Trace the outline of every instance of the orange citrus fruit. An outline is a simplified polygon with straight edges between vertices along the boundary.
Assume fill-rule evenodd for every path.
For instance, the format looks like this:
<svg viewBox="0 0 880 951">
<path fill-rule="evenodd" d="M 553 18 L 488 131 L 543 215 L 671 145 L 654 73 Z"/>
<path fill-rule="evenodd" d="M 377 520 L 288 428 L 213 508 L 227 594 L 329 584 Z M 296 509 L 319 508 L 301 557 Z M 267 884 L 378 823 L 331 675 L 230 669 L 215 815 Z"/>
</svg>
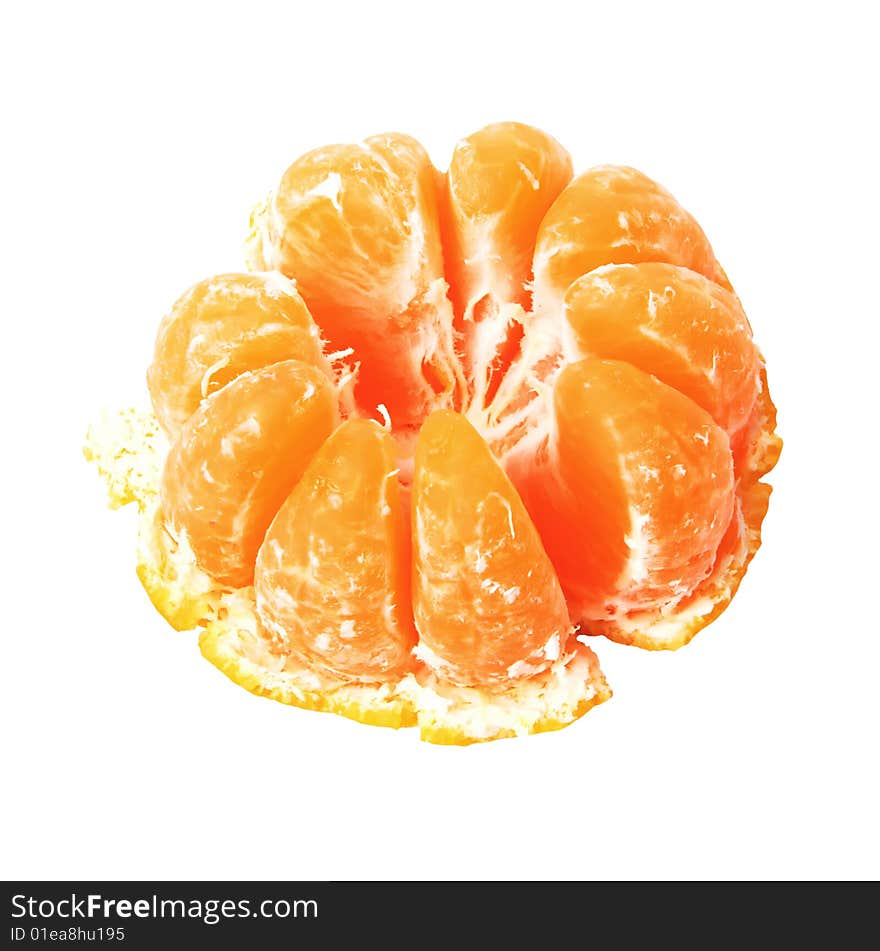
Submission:
<svg viewBox="0 0 880 951">
<path fill-rule="evenodd" d="M 205 279 L 184 294 L 161 324 L 148 380 L 155 415 L 141 427 L 145 449 L 135 449 L 134 421 L 87 446 L 120 502 L 135 498 L 144 514 L 139 572 L 154 601 L 177 627 L 199 619 L 205 656 L 249 690 L 285 702 L 391 726 L 417 725 L 431 742 L 467 743 L 559 728 L 611 696 L 585 635 L 598 635 L 650 649 L 677 649 L 726 608 L 757 548 L 771 488 L 762 481 L 781 449 L 764 362 L 743 309 L 698 222 L 665 188 L 631 167 L 600 166 L 573 177 L 571 158 L 555 138 L 523 124 L 503 121 L 460 140 L 443 175 L 415 139 L 395 133 L 313 150 L 295 161 L 252 215 L 247 251 L 252 272 Z M 157 441 L 156 417 L 172 442 L 166 458 Z"/>
</svg>

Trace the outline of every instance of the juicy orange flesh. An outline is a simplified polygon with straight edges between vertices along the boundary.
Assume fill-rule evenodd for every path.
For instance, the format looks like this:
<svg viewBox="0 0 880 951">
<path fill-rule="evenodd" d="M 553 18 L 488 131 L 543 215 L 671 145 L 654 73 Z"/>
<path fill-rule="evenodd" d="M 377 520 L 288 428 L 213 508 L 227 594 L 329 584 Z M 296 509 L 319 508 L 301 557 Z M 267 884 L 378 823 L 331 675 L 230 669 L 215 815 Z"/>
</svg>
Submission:
<svg viewBox="0 0 880 951">
<path fill-rule="evenodd" d="M 264 629 L 276 648 L 344 678 L 372 682 L 396 677 L 412 663 L 411 649 L 443 676 L 460 684 L 498 684 L 546 667 L 575 622 L 670 609 L 696 595 L 713 567 L 741 548 L 743 527 L 733 477 L 747 479 L 773 406 L 755 396 L 766 383 L 747 320 L 700 226 L 661 186 L 631 168 L 600 167 L 573 179 L 568 154 L 548 135 L 515 123 L 499 123 L 464 139 L 442 177 L 416 140 L 396 133 L 312 151 L 288 168 L 260 220 L 258 262 L 273 274 L 223 275 L 195 286 L 163 321 L 149 378 L 155 411 L 175 441 L 163 475 L 162 501 L 172 529 L 185 530 L 200 566 L 226 585 L 255 584 Z M 342 387 L 329 370 L 331 351 L 348 351 L 357 372 L 353 417 L 336 430 Z M 359 417 L 390 418 L 391 433 Z"/>
<path fill-rule="evenodd" d="M 456 317 L 459 321 L 467 308 L 488 293 L 500 302 L 515 302 L 528 309 L 530 298 L 528 287 L 538 224 L 572 176 L 572 162 L 565 148 L 545 133 L 520 123 L 509 122 L 490 125 L 457 143 L 445 179 L 442 195 L 444 249 L 446 253 L 446 273 Z"/>
<path fill-rule="evenodd" d="M 663 380 L 705 409 L 730 436 L 742 427 L 751 413 L 758 390 L 759 355 L 751 337 L 751 328 L 735 294 L 689 269 L 661 263 L 642 263 L 635 265 L 603 267 L 574 281 L 565 294 L 563 307 L 580 355 L 592 355 L 625 361 Z"/>
<path fill-rule="evenodd" d="M 255 580 L 258 616 L 283 651 L 295 653 L 319 669 L 354 680 L 376 681 L 399 675 L 411 665 L 410 653 L 416 642 L 409 586 L 409 539 L 408 516 L 398 481 L 393 437 L 375 422 L 349 419 L 325 442 L 279 511 L 268 532 L 257 561 Z"/>
<path fill-rule="evenodd" d="M 148 372 L 148 385 L 157 417 L 168 435 L 173 439 L 204 398 L 245 372 L 287 359 L 297 359 L 320 368 L 326 368 L 318 329 L 294 285 L 278 274 L 248 274 L 230 273 L 201 281 L 182 295 L 162 322 L 158 331 L 153 362 Z"/>
<path fill-rule="evenodd" d="M 542 218 L 572 176 L 571 158 L 562 146 L 544 132 L 519 123 L 507 122 L 488 126 L 457 143 L 441 189 L 441 222 L 449 295 L 454 311 L 454 324 L 465 373 L 471 383 L 469 398 L 481 406 L 489 406 L 496 395 L 502 378 L 516 356 L 523 333 L 522 320 L 531 306 L 531 283 L 535 236 Z"/>
<path fill-rule="evenodd" d="M 455 372 L 448 301 L 445 296 L 436 189 L 436 172 L 423 148 L 410 137 L 390 134 L 371 138 L 362 145 L 338 145 L 307 153 L 286 171 L 274 196 L 269 222 L 273 235 L 271 264 L 294 279 L 333 352 L 353 348 L 352 359 L 360 364 L 357 391 L 358 401 L 368 411 L 383 403 L 397 426 L 415 425 L 434 404 L 451 405 L 462 394 Z"/>
<path fill-rule="evenodd" d="M 243 586 L 252 582 L 256 556 L 268 526 L 312 456 L 332 432 L 338 417 L 334 390 L 324 373 L 300 361 L 283 361 L 240 376 L 205 400 L 184 425 L 169 453 L 161 479 L 162 508 L 175 528 L 184 530 L 201 569 L 226 585 Z"/>
<path fill-rule="evenodd" d="M 699 225 L 665 189 L 635 169 L 604 165 L 577 176 L 560 195 L 541 223 L 536 242 L 535 273 L 535 306 L 537 310 L 553 308 L 574 280 L 602 265 L 647 262 L 665 262 L 689 268 L 726 287 L 729 283 Z"/>
<path fill-rule="evenodd" d="M 519 478 L 522 491 L 570 601 L 577 605 L 578 617 L 593 619 L 680 599 L 709 574 L 732 515 L 734 503 L 734 478 L 728 438 L 705 411 L 679 392 L 627 363 L 589 358 L 568 366 L 557 380 L 554 396 L 556 430 L 541 468 L 525 467 Z"/>
<path fill-rule="evenodd" d="M 520 497 L 479 434 L 463 416 L 450 411 L 437 411 L 423 423 L 416 448 L 413 493 L 413 610 L 421 642 L 430 650 L 433 661 L 449 680 L 464 684 L 487 683 L 536 672 L 556 658 L 571 628 L 566 607 L 555 573 Z"/>
</svg>

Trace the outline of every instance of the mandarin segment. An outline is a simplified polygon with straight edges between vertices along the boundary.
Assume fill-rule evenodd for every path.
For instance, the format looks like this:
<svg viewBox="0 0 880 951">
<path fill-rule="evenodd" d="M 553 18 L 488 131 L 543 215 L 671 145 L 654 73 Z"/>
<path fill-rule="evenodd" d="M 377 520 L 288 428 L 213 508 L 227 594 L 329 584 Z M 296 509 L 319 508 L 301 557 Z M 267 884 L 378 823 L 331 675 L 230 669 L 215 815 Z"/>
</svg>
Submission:
<svg viewBox="0 0 880 951">
<path fill-rule="evenodd" d="M 538 231 L 534 264 L 534 296 L 536 312 L 555 312 L 565 291 L 578 278 L 602 265 L 646 262 L 664 262 L 689 268 L 726 287 L 731 287 L 701 227 L 667 190 L 641 172 L 629 167 L 599 166 L 576 177 L 562 192 L 548 211 Z"/>
<path fill-rule="evenodd" d="M 558 658 L 571 629 L 562 590 L 538 534 L 514 487 L 474 427 L 461 414 L 439 410 L 425 421 L 416 449 L 413 495 L 413 603 L 421 657 L 445 678 L 457 684 L 496 684 L 540 672 Z"/>
<path fill-rule="evenodd" d="M 572 162 L 566 150 L 554 139 L 542 131 L 520 123 L 507 122 L 490 125 L 460 141 L 455 148 L 446 176 L 444 195 L 444 233 L 451 296 L 457 316 L 473 317 L 474 304 L 487 295 L 498 304 L 517 303 L 527 309 L 535 238 L 540 221 L 572 176 Z"/>
<path fill-rule="evenodd" d="M 450 406 L 462 399 L 463 377 L 454 352 L 451 307 L 446 295 L 437 205 L 436 172 L 422 146 L 409 136 L 387 134 L 371 138 L 360 145 L 335 145 L 308 153 L 287 169 L 262 219 L 261 263 L 295 278 L 302 295 L 334 352 L 353 348 L 353 359 L 360 364 L 356 396 L 367 413 L 384 403 L 397 427 L 416 425 L 435 406 Z"/>
<path fill-rule="evenodd" d="M 231 586 L 244 586 L 252 581 L 256 556 L 268 526 L 310 460 L 337 423 L 337 403 L 333 386 L 321 371 L 293 359 L 243 374 L 207 398 L 183 426 L 166 460 L 161 481 L 161 506 L 175 532 L 183 531 L 200 567 L 218 582 Z"/>
<path fill-rule="evenodd" d="M 173 439 L 203 399 L 242 373 L 288 359 L 296 359 L 329 372 L 322 350 L 318 329 L 293 283 L 282 275 L 276 273 L 227 273 L 203 280 L 186 291 L 175 303 L 159 326 L 153 360 L 146 377 L 155 412 L 166 433 Z"/>
<path fill-rule="evenodd" d="M 516 358 L 523 333 L 523 321 L 531 303 L 532 260 L 538 224 L 572 175 L 571 159 L 563 147 L 546 133 L 521 123 L 508 122 L 489 125 L 457 143 L 445 179 L 441 207 L 446 270 L 465 369 L 471 385 L 468 402 L 479 408 L 489 405 L 512 361 Z"/>
<path fill-rule="evenodd" d="M 633 610 L 667 609 L 691 593 L 710 572 L 734 509 L 734 476 L 728 438 L 707 413 L 688 398 L 645 372 L 623 362 L 590 358 L 568 366 L 559 377 L 554 390 L 555 429 L 541 460 L 534 464 L 522 458 L 511 463 L 514 476 L 559 575 L 575 621 L 603 619 Z"/>
<path fill-rule="evenodd" d="M 568 357 L 575 360 L 588 355 L 625 361 L 653 375 L 695 401 L 731 436 L 743 427 L 751 415 L 759 388 L 760 355 L 752 340 L 751 328 L 736 295 L 696 272 L 670 264 L 642 263 L 635 265 L 609 265 L 595 269 L 572 283 L 564 295 L 563 311 L 571 333 Z"/>
<path fill-rule="evenodd" d="M 399 677 L 411 664 L 411 651 L 417 640 L 412 619 L 409 578 L 409 523 L 397 476 L 395 443 L 391 435 L 371 420 L 349 420 L 341 425 L 318 452 L 273 521 L 258 555 L 255 576 L 257 615 L 281 652 L 295 654 L 316 668 L 352 681 L 373 682 Z"/>
</svg>

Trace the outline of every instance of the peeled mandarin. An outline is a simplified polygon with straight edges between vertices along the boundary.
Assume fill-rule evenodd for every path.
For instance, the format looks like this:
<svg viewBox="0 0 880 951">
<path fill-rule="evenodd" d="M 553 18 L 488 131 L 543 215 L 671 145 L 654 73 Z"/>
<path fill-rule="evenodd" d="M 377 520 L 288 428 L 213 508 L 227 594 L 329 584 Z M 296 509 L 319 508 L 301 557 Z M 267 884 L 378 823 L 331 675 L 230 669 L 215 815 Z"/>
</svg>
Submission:
<svg viewBox="0 0 880 951">
<path fill-rule="evenodd" d="M 323 356 L 319 332 L 294 284 L 280 273 L 228 273 L 206 279 L 193 286 L 178 299 L 159 327 L 153 361 L 147 375 L 149 389 L 156 415 L 167 434 L 174 438 L 202 400 L 244 372 L 289 359 L 297 359 L 329 372 Z"/>
<path fill-rule="evenodd" d="M 231 678 L 256 694 L 378 725 L 419 727 L 423 740 L 465 744 L 565 727 L 611 694 L 582 633 L 652 649 L 678 649 L 727 606 L 759 545 L 771 488 L 758 480 L 775 465 L 781 447 L 764 364 L 739 301 L 697 221 L 659 184 L 632 168 L 601 165 L 573 178 L 570 157 L 555 138 L 521 123 L 502 121 L 460 140 L 443 175 L 415 139 L 394 133 L 314 150 L 295 161 L 251 217 L 247 274 L 223 274 L 198 283 L 177 301 L 159 329 L 148 382 L 156 414 L 173 443 L 156 486 L 156 418 L 130 413 L 88 437 L 87 455 L 98 463 L 115 505 L 136 500 L 143 518 L 138 573 L 154 604 L 174 626 L 203 625 L 201 652 Z"/>
<path fill-rule="evenodd" d="M 413 599 L 415 619 L 420 638 L 419 656 L 444 678 L 458 684 L 497 684 L 545 670 L 560 654 L 571 629 L 562 590 L 536 530 L 513 485 L 473 426 L 460 414 L 440 410 L 426 419 L 417 442 L 413 491 Z"/>
<path fill-rule="evenodd" d="M 182 427 L 165 463 L 161 483 L 161 504 L 166 517 L 176 531 L 184 531 L 199 566 L 217 581 L 233 587 L 251 584 L 256 556 L 268 526 L 310 460 L 337 424 L 337 403 L 333 386 L 320 370 L 293 359 L 243 374 L 207 398 Z"/>
<path fill-rule="evenodd" d="M 411 651 L 416 642 L 410 599 L 408 517 L 398 481 L 393 437 L 375 422 L 351 419 L 340 426 L 317 453 L 272 522 L 259 553 L 255 574 L 256 607 L 260 620 L 280 650 L 295 654 L 316 669 L 353 681 L 374 682 L 401 676 L 411 665 Z"/>
</svg>

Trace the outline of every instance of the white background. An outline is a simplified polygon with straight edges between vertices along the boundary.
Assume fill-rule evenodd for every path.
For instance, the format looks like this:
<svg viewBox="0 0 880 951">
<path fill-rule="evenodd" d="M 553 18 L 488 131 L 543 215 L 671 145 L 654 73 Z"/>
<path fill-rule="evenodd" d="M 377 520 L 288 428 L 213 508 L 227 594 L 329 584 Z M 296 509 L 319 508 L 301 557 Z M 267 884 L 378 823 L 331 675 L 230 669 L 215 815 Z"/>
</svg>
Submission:
<svg viewBox="0 0 880 951">
<path fill-rule="evenodd" d="M 508 3 L 312 4 L 17 4 L 2 23 L 2 427 L 3 840 L 0 872 L 8 878 L 831 878 L 880 876 L 878 829 L 878 361 L 880 338 L 876 32 L 862 3 L 722 5 Z M 760 552 L 733 606 L 688 648 L 668 656 L 597 644 L 616 697 L 567 731 L 466 749 L 434 748 L 405 733 L 374 729 L 252 698 L 199 658 L 195 636 L 172 632 L 150 606 L 134 574 L 134 513 L 106 511 L 99 479 L 79 454 L 84 431 L 101 407 L 145 401 L 143 377 L 160 315 L 186 286 L 211 273 L 238 268 L 249 209 L 296 156 L 311 147 L 393 129 L 416 135 L 443 168 L 456 139 L 491 121 L 509 118 L 538 124 L 563 141 L 580 169 L 605 161 L 633 164 L 664 183 L 700 219 L 746 306 L 766 358 L 786 444 Z"/>
</svg>

